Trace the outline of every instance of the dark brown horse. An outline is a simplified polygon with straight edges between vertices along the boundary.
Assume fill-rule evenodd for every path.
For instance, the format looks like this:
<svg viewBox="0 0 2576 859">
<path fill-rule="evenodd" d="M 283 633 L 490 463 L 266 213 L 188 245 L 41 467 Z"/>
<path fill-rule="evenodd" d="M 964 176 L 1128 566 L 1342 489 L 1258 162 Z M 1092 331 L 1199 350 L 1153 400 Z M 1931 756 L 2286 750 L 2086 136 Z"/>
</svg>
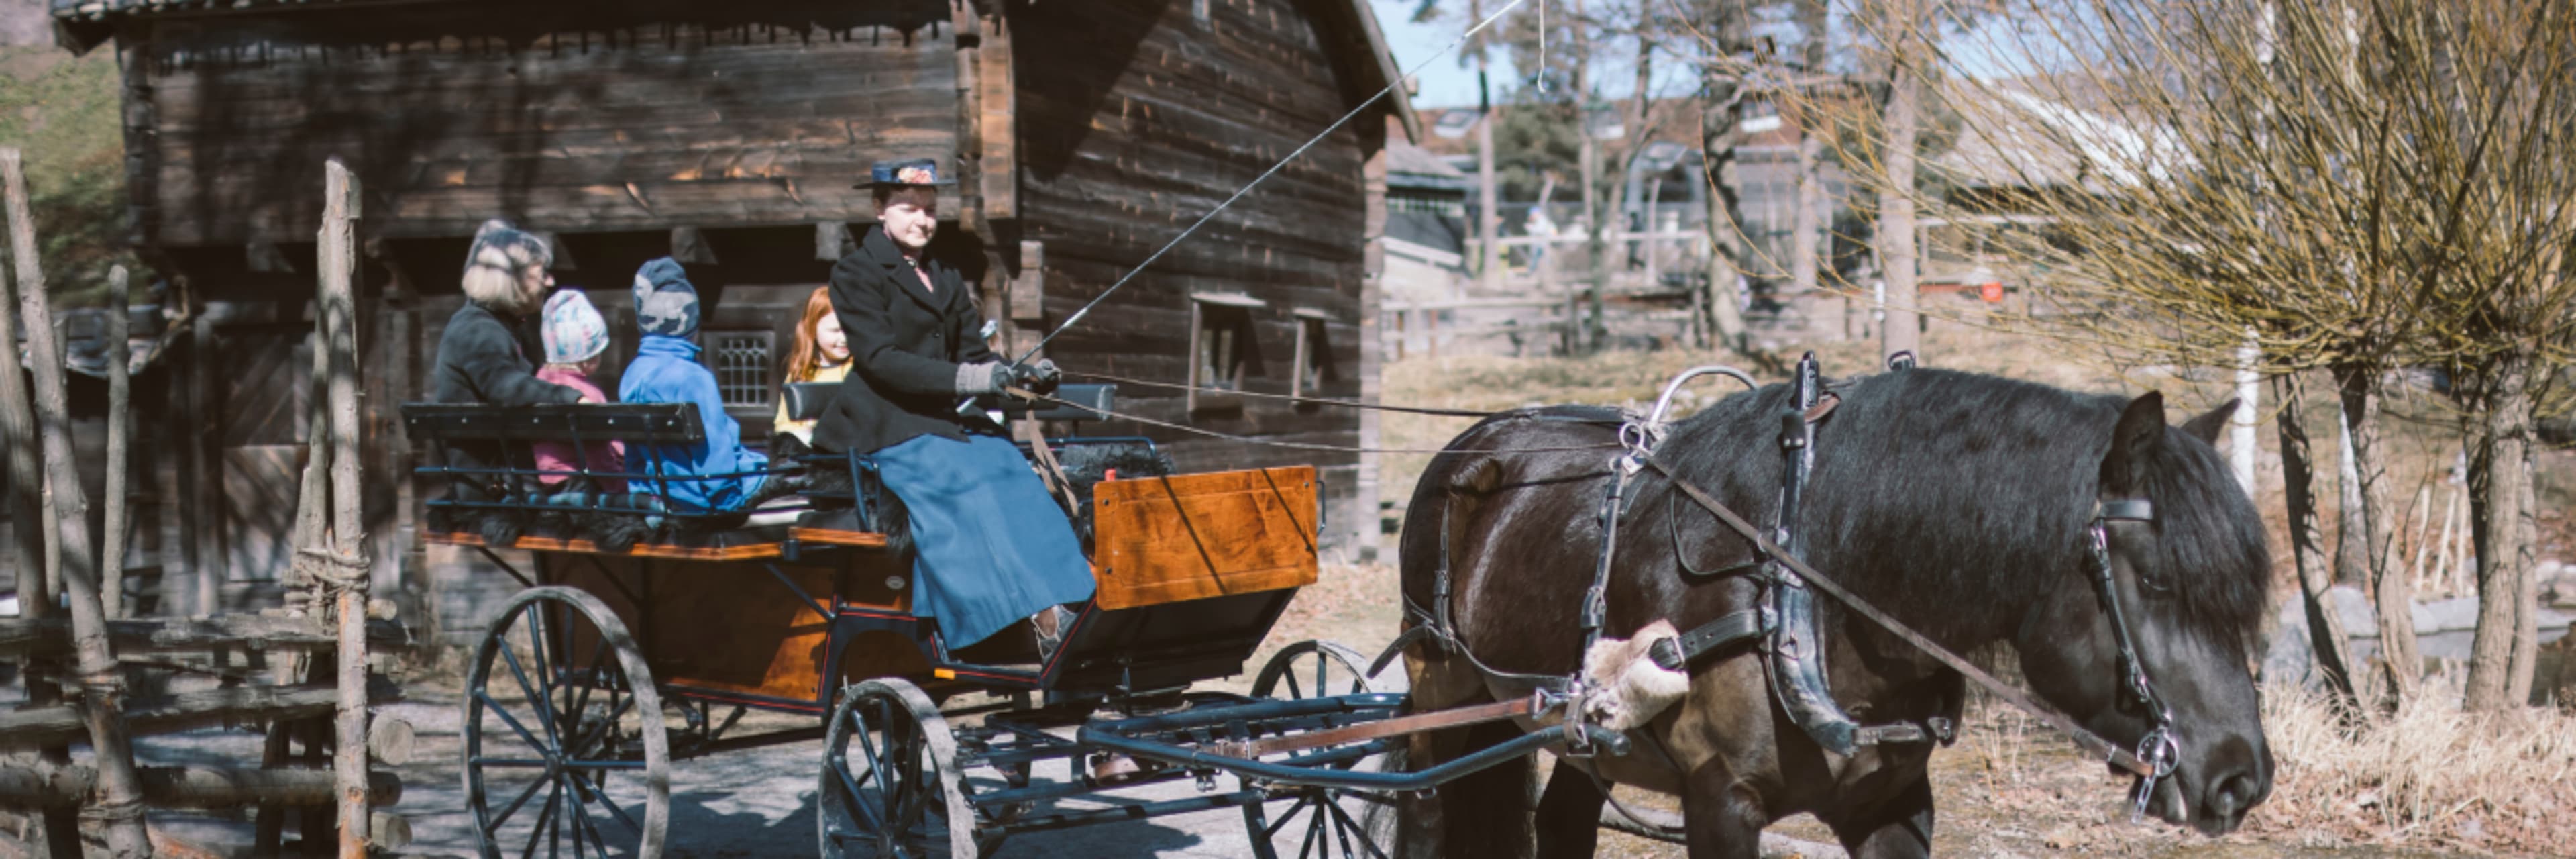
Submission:
<svg viewBox="0 0 2576 859">
<path fill-rule="evenodd" d="M 1835 388 L 1842 402 L 1817 426 L 1813 475 L 1797 523 L 1812 567 L 1956 653 L 2006 643 L 2036 695 L 2114 743 L 2136 744 L 2147 721 L 2120 701 L 2114 631 L 2087 573 L 2087 530 L 2097 500 L 2147 499 L 2155 519 L 2108 526 L 2111 567 L 2143 668 L 2172 711 L 2180 765 L 2152 797 L 2154 814 L 2213 834 L 2232 830 L 2268 794 L 2272 770 L 2246 654 L 2263 607 L 2269 564 L 2259 517 L 2211 445 L 2231 406 L 2170 428 L 2156 393 L 2126 401 L 1987 376 L 1923 369 L 1868 376 Z M 1495 768 L 1402 803 L 1400 853 L 1460 857 L 1590 856 L 1604 799 L 1593 777 L 1680 796 L 1690 857 L 1754 857 L 1762 827 L 1799 811 L 1820 817 L 1857 857 L 1927 856 L 1934 822 L 1928 742 L 1862 746 L 1848 757 L 1825 752 L 1783 712 L 1753 647 L 1709 654 L 1692 667 L 1686 697 L 1631 733 L 1629 754 L 1559 762 L 1535 815 L 1522 813 L 1535 773 L 1531 764 Z M 1551 453 L 1442 453 L 1420 479 L 1401 541 L 1404 597 L 1416 611 L 1432 607 L 1439 567 L 1450 572 L 1449 615 L 1465 651 L 1494 670 L 1569 675 L 1580 660 L 1579 608 L 1602 544 L 1597 514 L 1617 449 L 1563 450 L 1615 442 L 1617 417 L 1602 410 L 1546 409 L 1489 418 L 1451 442 L 1453 452 L 1548 448 Z M 1754 604 L 1758 591 L 1749 574 L 1725 572 L 1755 560 L 1753 547 L 1647 470 L 1623 516 L 1607 594 L 1607 636 L 1623 637 L 1660 618 L 1687 629 Z M 1777 441 L 1790 392 L 1777 385 L 1727 398 L 1675 427 L 1656 452 L 1676 473 L 1759 526 L 1775 523 L 1785 461 Z M 1861 724 L 1957 722 L 1964 678 L 1819 594 L 1831 696 Z M 1493 679 L 1456 652 L 1420 641 L 1405 651 L 1416 708 L 1430 710 L 1519 697 L 1528 687 Z M 1500 723 L 1416 739 L 1413 764 L 1433 765 L 1529 728 Z"/>
</svg>

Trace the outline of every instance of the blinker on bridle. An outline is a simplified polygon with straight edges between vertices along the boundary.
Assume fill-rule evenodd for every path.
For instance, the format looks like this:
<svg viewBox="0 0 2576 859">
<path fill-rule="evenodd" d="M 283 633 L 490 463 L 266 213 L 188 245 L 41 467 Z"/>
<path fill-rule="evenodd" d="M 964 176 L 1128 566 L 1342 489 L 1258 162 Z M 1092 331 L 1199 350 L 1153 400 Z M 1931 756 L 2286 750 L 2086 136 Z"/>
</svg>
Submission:
<svg viewBox="0 0 2576 859">
<path fill-rule="evenodd" d="M 2178 764 L 2178 740 L 2173 736 L 2171 712 L 2154 689 L 2139 658 L 2116 584 L 2108 544 L 2107 523 L 2117 521 L 2153 523 L 2153 505 L 2144 499 L 2125 498 L 2099 501 L 2087 526 L 2088 566 L 2099 598 L 2110 621 L 2118 648 L 2119 671 L 2122 679 L 2118 705 L 2123 712 L 2142 713 L 2149 726 L 2134 752 L 2135 758 L 2151 767 L 2153 775 L 2138 775 L 2130 795 L 2131 821 L 2141 821 L 2157 784 L 2172 775 Z"/>
</svg>

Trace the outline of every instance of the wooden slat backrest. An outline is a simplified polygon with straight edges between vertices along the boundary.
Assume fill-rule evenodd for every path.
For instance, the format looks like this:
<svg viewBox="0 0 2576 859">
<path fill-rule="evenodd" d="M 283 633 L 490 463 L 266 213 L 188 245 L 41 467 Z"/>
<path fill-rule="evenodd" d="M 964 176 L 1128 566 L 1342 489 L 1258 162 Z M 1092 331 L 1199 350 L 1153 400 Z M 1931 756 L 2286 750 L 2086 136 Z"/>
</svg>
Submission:
<svg viewBox="0 0 2576 859">
<path fill-rule="evenodd" d="M 578 438 L 624 441 L 634 443 L 692 443 L 705 440 L 697 408 L 693 404 L 679 403 L 542 405 L 506 407 L 477 404 L 407 403 L 400 407 L 410 438 L 416 441 L 557 441 Z"/>
</svg>

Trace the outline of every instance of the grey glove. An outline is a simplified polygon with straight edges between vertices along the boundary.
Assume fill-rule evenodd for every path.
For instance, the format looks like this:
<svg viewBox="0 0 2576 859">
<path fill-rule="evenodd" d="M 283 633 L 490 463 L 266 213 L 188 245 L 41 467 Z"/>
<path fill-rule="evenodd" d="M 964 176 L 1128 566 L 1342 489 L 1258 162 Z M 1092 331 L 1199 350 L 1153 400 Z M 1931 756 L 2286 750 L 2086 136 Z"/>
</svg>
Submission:
<svg viewBox="0 0 2576 859">
<path fill-rule="evenodd" d="M 968 396 L 976 396 L 1002 393 L 1012 380 L 1013 376 L 1008 365 L 998 362 L 985 362 L 958 365 L 955 385 L 957 394 Z"/>
<path fill-rule="evenodd" d="M 1012 365 L 1012 383 L 1021 388 L 1040 395 L 1050 395 L 1056 391 L 1061 383 L 1062 373 L 1051 360 L 1042 359 L 1032 364 Z"/>
</svg>

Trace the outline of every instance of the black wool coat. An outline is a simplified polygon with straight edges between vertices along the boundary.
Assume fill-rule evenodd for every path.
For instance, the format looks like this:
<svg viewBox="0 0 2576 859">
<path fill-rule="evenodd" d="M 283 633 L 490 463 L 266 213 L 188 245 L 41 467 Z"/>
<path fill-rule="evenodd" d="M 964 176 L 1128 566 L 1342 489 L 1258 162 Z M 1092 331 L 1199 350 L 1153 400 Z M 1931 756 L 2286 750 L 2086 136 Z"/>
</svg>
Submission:
<svg viewBox="0 0 2576 859">
<path fill-rule="evenodd" d="M 431 387 L 434 401 L 445 403 L 478 403 L 497 406 L 516 406 L 578 403 L 580 391 L 541 380 L 532 375 L 536 366 L 526 357 L 528 350 L 517 329 L 525 320 L 502 316 L 479 304 L 468 300 L 451 316 L 436 349 Z M 499 442 L 459 442 L 445 445 L 447 465 L 452 468 L 478 468 L 508 464 Z"/>
<path fill-rule="evenodd" d="M 854 366 L 816 425 L 814 446 L 823 451 L 870 453 L 929 433 L 963 441 L 967 429 L 954 410 L 960 400 L 955 388 L 959 365 L 1000 360 L 978 335 L 982 324 L 974 296 L 957 271 L 932 258 L 923 266 L 936 288 L 926 288 L 882 227 L 871 227 L 855 251 L 838 261 L 830 274 L 830 296 L 849 341 Z"/>
</svg>

